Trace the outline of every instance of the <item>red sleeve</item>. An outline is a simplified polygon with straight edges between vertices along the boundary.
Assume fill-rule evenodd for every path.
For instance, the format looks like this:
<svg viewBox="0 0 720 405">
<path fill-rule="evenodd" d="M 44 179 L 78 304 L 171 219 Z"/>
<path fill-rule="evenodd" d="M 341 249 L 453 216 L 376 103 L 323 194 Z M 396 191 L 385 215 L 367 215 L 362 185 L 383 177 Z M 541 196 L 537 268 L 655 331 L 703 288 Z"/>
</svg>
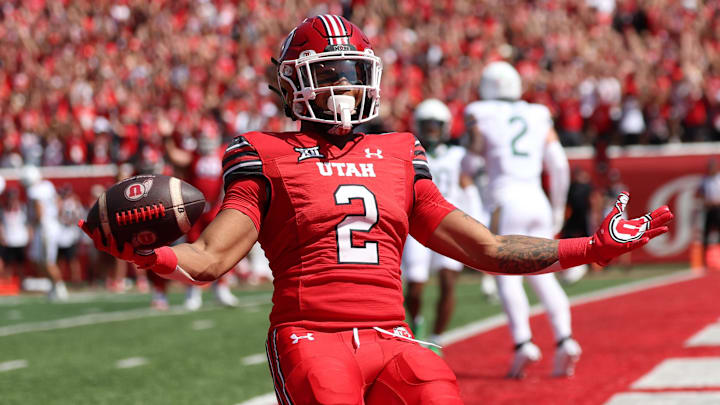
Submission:
<svg viewBox="0 0 720 405">
<path fill-rule="evenodd" d="M 262 217 L 262 211 L 265 206 L 267 198 L 265 183 L 263 179 L 255 177 L 249 177 L 234 181 L 226 191 L 223 201 L 221 209 L 235 209 L 247 215 L 253 222 L 259 233 Z"/>
<path fill-rule="evenodd" d="M 426 244 L 430 237 L 444 217 L 456 208 L 443 197 L 433 182 L 428 179 L 421 179 L 416 181 L 414 186 L 415 200 L 409 220 L 410 224 L 410 234 L 422 244 Z"/>
</svg>

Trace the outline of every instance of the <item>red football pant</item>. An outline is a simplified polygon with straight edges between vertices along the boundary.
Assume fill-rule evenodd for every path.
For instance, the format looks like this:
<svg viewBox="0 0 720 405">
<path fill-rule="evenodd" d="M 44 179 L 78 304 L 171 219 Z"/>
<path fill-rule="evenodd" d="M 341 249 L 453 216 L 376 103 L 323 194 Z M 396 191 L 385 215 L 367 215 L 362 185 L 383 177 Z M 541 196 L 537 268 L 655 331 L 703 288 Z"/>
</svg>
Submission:
<svg viewBox="0 0 720 405">
<path fill-rule="evenodd" d="M 446 405 L 462 404 L 455 375 L 444 361 L 434 353 L 414 342 L 384 334 L 372 329 L 358 329 L 359 347 L 355 341 L 352 330 L 337 332 L 321 332 L 293 326 L 288 326 L 270 330 L 266 344 L 266 349 L 279 405 L 323 404 L 382 405 L 428 404 Z"/>
</svg>

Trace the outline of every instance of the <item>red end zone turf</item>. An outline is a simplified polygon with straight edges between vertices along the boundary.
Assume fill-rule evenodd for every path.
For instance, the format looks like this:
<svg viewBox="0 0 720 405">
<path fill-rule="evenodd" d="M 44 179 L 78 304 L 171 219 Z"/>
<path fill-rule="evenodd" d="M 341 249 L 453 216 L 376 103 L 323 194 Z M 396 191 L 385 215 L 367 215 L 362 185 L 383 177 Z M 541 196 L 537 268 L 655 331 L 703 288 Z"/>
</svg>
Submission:
<svg viewBox="0 0 720 405">
<path fill-rule="evenodd" d="M 447 360 L 457 375 L 465 403 L 469 405 L 476 404 L 553 404 L 603 404 L 616 393 L 638 391 L 631 388 L 632 384 L 664 360 L 676 357 L 693 357 L 720 356 L 720 346 L 684 348 L 685 341 L 706 326 L 717 321 L 720 316 L 720 272 L 706 276 L 572 307 L 574 335 L 582 346 L 583 354 L 573 378 L 559 379 L 550 377 L 554 347 L 551 329 L 544 314 L 533 317 L 531 321 L 535 341 L 544 354 L 541 362 L 527 368 L 527 379 L 516 381 L 503 378 L 511 361 L 511 342 L 506 325 L 446 347 L 444 351 Z"/>
</svg>

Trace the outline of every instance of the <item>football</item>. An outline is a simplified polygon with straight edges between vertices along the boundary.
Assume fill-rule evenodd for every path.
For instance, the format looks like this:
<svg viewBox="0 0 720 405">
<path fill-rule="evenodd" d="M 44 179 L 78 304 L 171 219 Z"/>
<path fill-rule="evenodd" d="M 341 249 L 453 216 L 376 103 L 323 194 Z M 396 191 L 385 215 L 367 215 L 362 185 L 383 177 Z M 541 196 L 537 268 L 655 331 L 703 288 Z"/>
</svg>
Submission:
<svg viewBox="0 0 720 405">
<path fill-rule="evenodd" d="M 116 241 L 120 249 L 127 241 L 138 250 L 149 250 L 170 244 L 189 231 L 193 224 L 202 215 L 205 205 L 205 200 L 201 191 L 186 182 L 174 177 L 162 175 L 138 175 L 117 183 L 103 193 L 89 211 L 87 219 L 87 225 L 91 232 L 99 227 L 105 243 L 110 234 Z"/>
</svg>

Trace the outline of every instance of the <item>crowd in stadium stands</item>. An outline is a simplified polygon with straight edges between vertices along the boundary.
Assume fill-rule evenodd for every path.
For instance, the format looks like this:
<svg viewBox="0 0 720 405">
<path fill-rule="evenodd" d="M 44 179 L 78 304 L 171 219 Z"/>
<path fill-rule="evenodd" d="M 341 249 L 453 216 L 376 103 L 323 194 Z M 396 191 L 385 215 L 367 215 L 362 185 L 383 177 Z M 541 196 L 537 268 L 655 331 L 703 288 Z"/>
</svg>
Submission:
<svg viewBox="0 0 720 405">
<path fill-rule="evenodd" d="M 597 139 L 622 144 L 717 140 L 720 135 L 720 3 L 695 0 L 543 0 L 531 1 L 413 0 L 275 1 L 185 0 L 7 0 L 0 5 L 0 132 L 0 167 L 12 167 L 27 163 L 47 165 L 122 162 L 140 154 L 162 153 L 161 135 L 172 135 L 181 140 L 198 131 L 217 131 L 224 136 L 253 129 L 281 130 L 296 127 L 279 112 L 278 98 L 267 88 L 274 80 L 270 57 L 278 55 L 280 42 L 301 16 L 328 13 L 343 14 L 364 29 L 384 63 L 382 116 L 374 129 L 409 129 L 412 108 L 426 97 L 439 97 L 448 103 L 455 116 L 452 132 L 457 137 L 463 133 L 461 110 L 476 97 L 481 68 L 489 61 L 503 59 L 513 62 L 524 78 L 527 99 L 550 106 L 564 145 L 592 145 Z"/>
</svg>

